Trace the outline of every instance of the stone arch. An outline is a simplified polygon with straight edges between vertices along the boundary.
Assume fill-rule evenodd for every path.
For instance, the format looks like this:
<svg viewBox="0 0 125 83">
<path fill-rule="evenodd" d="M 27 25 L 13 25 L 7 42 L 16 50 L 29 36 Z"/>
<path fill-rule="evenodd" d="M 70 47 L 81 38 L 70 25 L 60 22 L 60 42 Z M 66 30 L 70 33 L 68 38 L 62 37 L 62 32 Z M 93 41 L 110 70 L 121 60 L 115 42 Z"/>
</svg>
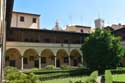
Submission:
<svg viewBox="0 0 125 83">
<path fill-rule="evenodd" d="M 21 55 L 18 49 L 14 48 L 8 48 L 10 49 L 6 50 L 5 62 L 5 66 L 12 66 L 16 67 L 20 69 L 21 67 Z"/>
<path fill-rule="evenodd" d="M 64 64 L 69 64 L 68 53 L 63 49 L 59 49 L 56 54 L 57 61 L 56 62 L 56 66 L 59 67 Z"/>
<path fill-rule="evenodd" d="M 28 69 L 31 68 L 36 68 L 34 67 L 38 68 L 39 66 L 39 57 L 37 51 L 34 49 L 27 49 L 26 51 L 25 49 L 23 56 L 23 60 L 24 68 Z"/>
<path fill-rule="evenodd" d="M 48 65 L 54 65 L 55 56 L 54 55 L 53 51 L 50 49 L 44 49 L 41 53 L 41 66 L 44 67 Z"/>
<path fill-rule="evenodd" d="M 82 58 L 80 53 L 77 49 L 73 49 L 70 53 L 71 65 L 73 66 L 77 66 L 83 62 L 81 62 L 81 58 Z"/>
</svg>

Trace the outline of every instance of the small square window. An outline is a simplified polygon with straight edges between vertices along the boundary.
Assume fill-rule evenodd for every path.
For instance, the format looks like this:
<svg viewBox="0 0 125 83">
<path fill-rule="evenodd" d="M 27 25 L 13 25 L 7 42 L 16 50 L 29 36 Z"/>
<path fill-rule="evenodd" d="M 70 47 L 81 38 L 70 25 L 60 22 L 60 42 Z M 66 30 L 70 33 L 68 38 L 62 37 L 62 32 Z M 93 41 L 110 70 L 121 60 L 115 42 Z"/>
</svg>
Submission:
<svg viewBox="0 0 125 83">
<path fill-rule="evenodd" d="M 22 16 L 20 16 L 20 21 L 23 22 L 24 22 L 24 17 Z"/>
<path fill-rule="evenodd" d="M 79 31 L 82 33 L 85 31 L 82 29 Z"/>
<path fill-rule="evenodd" d="M 31 61 L 35 60 L 34 59 L 34 56 L 30 56 L 29 59 Z"/>
<path fill-rule="evenodd" d="M 33 23 L 36 23 L 36 18 L 33 18 Z"/>
</svg>

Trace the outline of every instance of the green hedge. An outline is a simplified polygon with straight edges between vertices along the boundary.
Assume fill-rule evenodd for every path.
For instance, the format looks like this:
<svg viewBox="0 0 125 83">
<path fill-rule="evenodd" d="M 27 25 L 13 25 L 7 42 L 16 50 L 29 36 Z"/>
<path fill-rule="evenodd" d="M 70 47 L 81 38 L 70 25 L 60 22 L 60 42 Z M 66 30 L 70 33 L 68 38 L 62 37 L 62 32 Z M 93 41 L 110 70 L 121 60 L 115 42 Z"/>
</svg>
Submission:
<svg viewBox="0 0 125 83">
<path fill-rule="evenodd" d="M 94 71 L 90 76 L 84 83 L 96 83 L 96 80 L 98 76 L 98 71 Z"/>
<path fill-rule="evenodd" d="M 96 80 L 98 76 L 98 71 L 94 71 L 94 73 L 93 71 L 89 77 L 88 77 L 86 81 L 80 80 L 73 83 L 98 83 L 96 81 Z M 70 82 L 72 83 L 74 82 Z"/>
<path fill-rule="evenodd" d="M 4 76 L 6 81 L 4 82 L 7 83 L 38 83 L 39 80 L 38 80 L 36 76 L 32 73 L 24 74 L 26 73 L 21 72 L 17 69 L 13 67 L 6 67 L 4 70 Z"/>
<path fill-rule="evenodd" d="M 114 74 L 123 74 L 124 73 L 125 75 L 125 67 L 118 67 L 115 69 L 111 69 L 111 73 Z"/>
<path fill-rule="evenodd" d="M 58 70 L 60 69 L 51 70 L 47 70 L 43 69 L 34 71 L 31 72 L 35 74 L 33 75 L 35 75 L 41 80 L 45 80 L 58 78 L 71 77 L 79 76 L 88 75 L 93 71 L 90 70 L 81 68 L 79 69 L 72 69 L 60 70 L 62 69 Z"/>
<path fill-rule="evenodd" d="M 110 70 L 106 70 L 105 73 L 105 83 L 112 83 L 112 75 Z"/>
</svg>

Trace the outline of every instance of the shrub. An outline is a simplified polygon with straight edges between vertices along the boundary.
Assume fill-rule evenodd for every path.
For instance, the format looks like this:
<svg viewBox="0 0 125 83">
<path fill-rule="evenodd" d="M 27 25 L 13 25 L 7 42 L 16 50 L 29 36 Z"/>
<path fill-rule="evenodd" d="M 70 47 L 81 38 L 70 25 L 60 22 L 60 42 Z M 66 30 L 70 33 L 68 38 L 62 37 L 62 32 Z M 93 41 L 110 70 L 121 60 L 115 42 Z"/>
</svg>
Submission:
<svg viewBox="0 0 125 83">
<path fill-rule="evenodd" d="M 114 74 L 120 74 L 125 73 L 125 67 L 118 67 L 115 69 L 111 69 L 111 73 Z"/>
<path fill-rule="evenodd" d="M 17 72 L 18 70 L 17 69 L 13 67 L 7 66 L 4 70 L 5 74 L 4 72 L 5 75 L 12 72 Z"/>
<path fill-rule="evenodd" d="M 77 83 L 83 83 L 85 82 L 79 81 L 74 82 Z"/>
<path fill-rule="evenodd" d="M 34 72 L 40 70 L 37 68 L 32 68 L 30 72 Z"/>
<path fill-rule="evenodd" d="M 90 78 L 95 79 L 96 79 L 98 75 L 98 71 L 95 71 L 91 73 Z"/>
<path fill-rule="evenodd" d="M 46 69 L 51 70 L 51 69 L 55 69 L 57 68 L 53 65 L 48 65 L 47 64 Z"/>
<path fill-rule="evenodd" d="M 82 80 L 74 82 L 75 83 L 96 83 L 96 80 L 98 75 L 98 71 L 95 71 L 92 73 L 91 74 L 85 82 L 82 81 Z"/>
<path fill-rule="evenodd" d="M 86 79 L 85 83 L 96 83 L 96 80 L 98 76 L 98 71 L 95 71 L 92 73 L 91 74 L 87 80 Z"/>
<path fill-rule="evenodd" d="M 82 68 L 87 69 L 87 67 L 85 65 L 81 64 L 79 64 L 78 67 Z"/>
<path fill-rule="evenodd" d="M 105 83 L 112 83 L 112 75 L 110 70 L 106 70 L 105 73 Z"/>
<path fill-rule="evenodd" d="M 13 67 L 6 67 L 5 70 L 5 74 L 4 72 L 6 82 L 4 83 L 36 83 L 38 79 L 37 78 L 36 76 L 31 73 L 27 74 L 21 72 L 17 69 Z"/>
<path fill-rule="evenodd" d="M 71 69 L 71 66 L 64 64 L 65 65 L 61 65 L 61 69 Z"/>
</svg>

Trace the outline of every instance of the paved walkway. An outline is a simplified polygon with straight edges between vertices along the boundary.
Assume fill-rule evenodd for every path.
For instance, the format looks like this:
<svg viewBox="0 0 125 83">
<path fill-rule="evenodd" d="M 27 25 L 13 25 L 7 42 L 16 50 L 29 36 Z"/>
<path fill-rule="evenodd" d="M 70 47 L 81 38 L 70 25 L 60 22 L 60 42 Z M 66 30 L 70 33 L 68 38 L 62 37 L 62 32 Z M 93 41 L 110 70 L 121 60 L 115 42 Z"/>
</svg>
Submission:
<svg viewBox="0 0 125 83">
<path fill-rule="evenodd" d="M 103 75 L 99 76 L 98 76 L 96 80 L 97 83 L 105 83 L 105 79 Z"/>
</svg>

